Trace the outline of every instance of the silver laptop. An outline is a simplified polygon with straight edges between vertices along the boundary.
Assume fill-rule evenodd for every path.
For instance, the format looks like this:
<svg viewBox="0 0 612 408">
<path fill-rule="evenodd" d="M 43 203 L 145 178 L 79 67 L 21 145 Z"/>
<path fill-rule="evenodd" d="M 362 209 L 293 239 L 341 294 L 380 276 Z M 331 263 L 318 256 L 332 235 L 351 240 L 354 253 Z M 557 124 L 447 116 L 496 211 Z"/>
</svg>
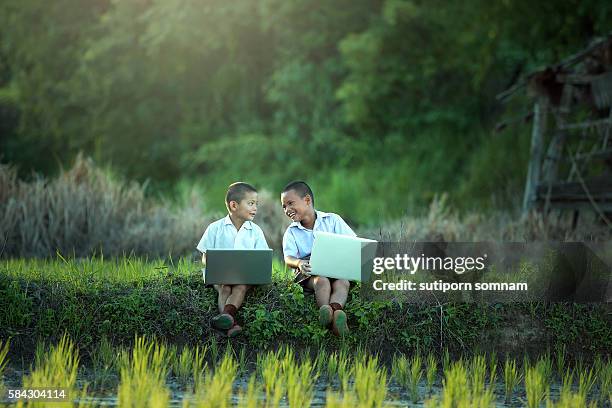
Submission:
<svg viewBox="0 0 612 408">
<path fill-rule="evenodd" d="M 312 274 L 339 279 L 344 279 L 352 281 L 369 281 L 372 270 L 373 259 L 375 256 L 378 242 L 374 240 L 331 233 L 314 231 L 314 241 L 310 261 Z"/>
<path fill-rule="evenodd" d="M 206 268 L 202 270 L 205 284 L 238 284 L 261 285 L 271 283 L 272 267 L 272 249 L 208 249 L 206 253 Z"/>
</svg>

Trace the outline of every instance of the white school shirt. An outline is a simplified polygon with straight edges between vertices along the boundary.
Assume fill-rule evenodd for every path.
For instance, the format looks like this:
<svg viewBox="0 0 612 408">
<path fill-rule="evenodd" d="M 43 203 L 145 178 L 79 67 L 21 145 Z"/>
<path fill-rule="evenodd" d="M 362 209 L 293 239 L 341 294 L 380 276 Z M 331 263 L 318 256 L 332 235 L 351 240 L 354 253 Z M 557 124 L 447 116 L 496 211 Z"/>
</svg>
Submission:
<svg viewBox="0 0 612 408">
<path fill-rule="evenodd" d="M 210 224 L 206 229 L 197 246 L 198 251 L 206 253 L 207 249 L 269 249 L 267 242 L 260 227 L 251 221 L 245 221 L 239 230 L 236 229 L 229 216 L 225 217 Z"/>
<path fill-rule="evenodd" d="M 314 239 L 313 231 L 319 231 L 351 236 L 357 236 L 348 225 L 340 216 L 334 213 L 328 213 L 315 210 L 317 216 L 312 230 L 306 228 L 299 222 L 292 222 L 284 233 L 283 240 L 283 250 L 284 256 L 291 256 L 300 259 L 310 255 Z"/>
</svg>

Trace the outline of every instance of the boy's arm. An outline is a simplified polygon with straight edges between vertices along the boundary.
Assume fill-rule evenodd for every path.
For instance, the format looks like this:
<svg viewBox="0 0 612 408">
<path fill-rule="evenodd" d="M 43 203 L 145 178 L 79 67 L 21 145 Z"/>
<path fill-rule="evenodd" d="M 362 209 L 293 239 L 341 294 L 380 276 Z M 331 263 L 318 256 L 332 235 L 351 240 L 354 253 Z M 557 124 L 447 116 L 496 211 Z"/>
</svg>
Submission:
<svg viewBox="0 0 612 408">
<path fill-rule="evenodd" d="M 206 262 L 206 250 L 209 248 L 214 248 L 214 234 L 210 232 L 212 224 L 206 228 L 206 229 L 196 247 L 196 249 L 202 253 L 202 262 L 205 266 Z"/>
<path fill-rule="evenodd" d="M 258 227 L 257 228 L 257 233 L 255 245 L 255 249 L 269 249 L 269 247 L 262 229 Z"/>
<path fill-rule="evenodd" d="M 284 259 L 287 266 L 300 270 L 300 272 L 307 274 L 311 273 L 311 267 L 309 263 L 309 261 L 301 259 L 296 258 L 292 256 L 285 256 Z"/>
<path fill-rule="evenodd" d="M 288 227 L 283 237 L 283 246 L 284 260 L 286 265 L 292 268 L 297 268 L 301 273 L 310 274 L 311 268 L 308 260 L 300 259 L 294 255 L 299 255 L 297 244 L 295 240 Z"/>
</svg>

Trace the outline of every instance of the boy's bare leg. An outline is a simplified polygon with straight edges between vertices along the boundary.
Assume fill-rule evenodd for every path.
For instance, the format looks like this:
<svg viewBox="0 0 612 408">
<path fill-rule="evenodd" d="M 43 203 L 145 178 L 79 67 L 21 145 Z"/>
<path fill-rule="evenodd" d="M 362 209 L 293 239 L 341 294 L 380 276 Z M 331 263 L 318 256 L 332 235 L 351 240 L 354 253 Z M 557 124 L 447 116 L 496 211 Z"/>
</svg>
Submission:
<svg viewBox="0 0 612 408">
<path fill-rule="evenodd" d="M 347 299 L 350 286 L 349 280 L 343 280 L 339 279 L 334 281 L 332 285 L 332 289 L 330 298 L 329 303 L 336 303 L 340 304 L 343 308 Z"/>
<path fill-rule="evenodd" d="M 249 285 L 232 285 L 231 290 L 231 294 L 226 300 L 225 304 L 229 304 L 234 305 L 238 309 L 240 308 L 244 300 L 246 294 L 249 288 Z"/>
<path fill-rule="evenodd" d="M 223 313 L 225 305 L 226 304 L 228 299 L 232 293 L 232 286 L 230 285 L 223 285 L 215 284 L 214 287 L 218 292 L 218 305 L 219 313 Z"/>
<path fill-rule="evenodd" d="M 313 276 L 309 278 L 306 284 L 307 287 L 315 292 L 315 297 L 318 307 L 330 304 L 330 299 L 331 287 L 329 279 L 325 277 L 319 276 Z"/>
<path fill-rule="evenodd" d="M 330 299 L 330 306 L 333 310 L 332 327 L 333 333 L 339 336 L 342 336 L 348 333 L 347 318 L 346 314 L 342 309 L 347 300 L 350 283 L 346 280 L 335 280 L 332 285 L 332 293 Z"/>
</svg>

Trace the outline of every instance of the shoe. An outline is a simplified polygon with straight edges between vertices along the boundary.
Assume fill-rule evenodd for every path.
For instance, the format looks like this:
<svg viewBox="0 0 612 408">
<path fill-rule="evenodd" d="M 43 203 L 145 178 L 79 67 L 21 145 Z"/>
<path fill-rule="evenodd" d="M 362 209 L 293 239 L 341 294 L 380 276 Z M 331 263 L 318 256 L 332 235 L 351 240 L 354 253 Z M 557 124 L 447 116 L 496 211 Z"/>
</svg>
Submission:
<svg viewBox="0 0 612 408">
<path fill-rule="evenodd" d="M 333 310 L 330 305 L 322 305 L 319 309 L 319 322 L 321 326 L 325 327 L 329 326 L 332 322 L 333 312 Z"/>
<path fill-rule="evenodd" d="M 333 333 L 338 336 L 342 336 L 347 335 L 349 331 L 347 323 L 347 318 L 346 313 L 342 310 L 336 310 L 333 314 L 332 329 Z"/>
<path fill-rule="evenodd" d="M 241 333 L 242 329 L 241 325 L 235 324 L 227 331 L 227 337 L 231 338 L 235 337 Z"/>
<path fill-rule="evenodd" d="M 235 322 L 233 317 L 229 314 L 225 313 L 221 313 L 213 318 L 212 320 L 212 324 L 216 329 L 223 330 L 228 330 L 232 328 L 234 326 Z"/>
</svg>

